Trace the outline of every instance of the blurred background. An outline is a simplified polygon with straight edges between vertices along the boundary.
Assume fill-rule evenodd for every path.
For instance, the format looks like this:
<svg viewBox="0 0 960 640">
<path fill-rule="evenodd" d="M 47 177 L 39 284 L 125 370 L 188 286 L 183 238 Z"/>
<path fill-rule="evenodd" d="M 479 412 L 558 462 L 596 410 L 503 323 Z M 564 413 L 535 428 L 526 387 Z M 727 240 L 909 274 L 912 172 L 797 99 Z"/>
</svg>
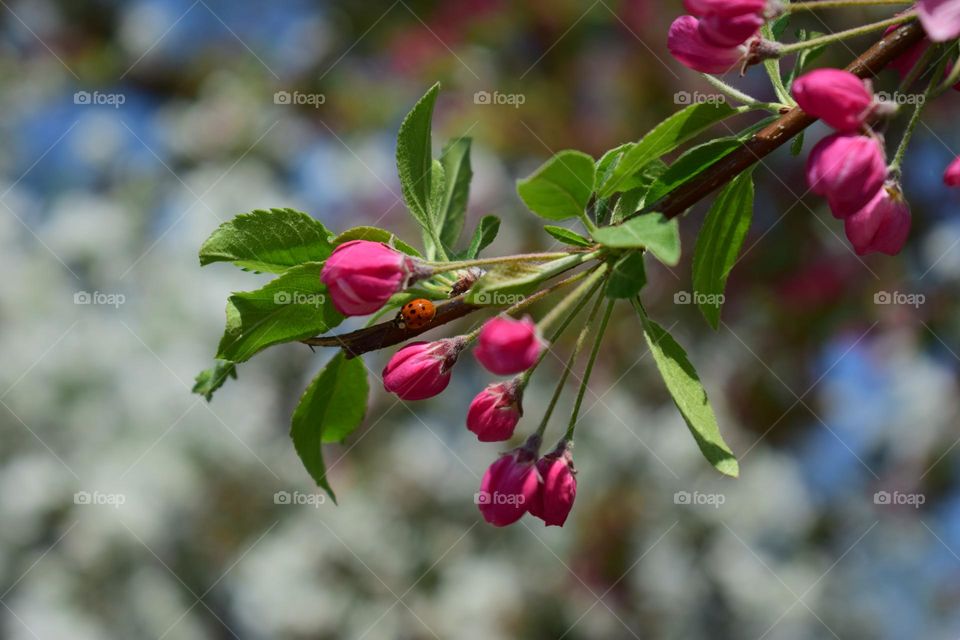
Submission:
<svg viewBox="0 0 960 640">
<path fill-rule="evenodd" d="M 713 92 L 666 53 L 665 32 L 681 3 L 646 0 L 480 0 L 349 2 L 198 0 L 1 0 L 0 12 L 0 261 L 6 274 L 0 292 L 0 636 L 6 638 L 265 638 L 294 640 L 356 638 L 731 638 L 957 638 L 960 634 L 960 488 L 958 439 L 960 196 L 941 187 L 940 172 L 960 147 L 953 94 L 931 105 L 904 171 L 915 220 L 910 244 L 899 258 L 855 258 L 822 201 L 804 196 L 803 160 L 782 149 L 756 169 L 758 202 L 743 257 L 730 280 L 722 327 L 713 333 L 688 300 L 690 253 L 705 205 L 693 209 L 682 223 L 687 259 L 673 271 L 652 266 L 645 298 L 652 314 L 686 346 L 715 404 L 724 434 L 741 460 L 740 480 L 721 479 L 703 459 L 662 387 L 628 308 L 615 315 L 578 431 L 579 497 L 562 531 L 530 518 L 504 530 L 483 524 L 471 499 L 483 472 L 503 446 L 477 443 L 463 425 L 464 407 L 489 378 L 468 358 L 461 359 L 448 392 L 430 402 L 399 404 L 375 383 L 365 426 L 325 455 L 340 506 L 323 498 L 299 463 L 286 431 L 301 391 L 330 354 L 295 345 L 275 347 L 243 366 L 210 403 L 190 393 L 194 374 L 212 363 L 229 291 L 255 289 L 266 279 L 221 264 L 199 270 L 197 247 L 218 224 L 252 208 L 293 207 L 309 212 L 335 231 L 366 222 L 418 241 L 400 198 L 394 162 L 395 135 L 403 115 L 435 80 L 444 83 L 434 122 L 434 140 L 468 134 L 475 139 L 470 218 L 499 214 L 505 226 L 489 254 L 550 247 L 537 217 L 524 211 L 512 185 L 556 151 L 574 147 L 595 154 L 640 136 L 664 116 Z M 561 363 L 552 357 L 527 394 L 520 435 L 536 425 Z M 796 25 L 827 32 L 864 21 L 866 12 L 847 10 L 803 18 Z M 761 70 L 753 68 L 740 86 L 770 98 Z M 823 62 L 844 65 L 853 53 L 841 44 Z M 372 372 L 382 369 L 387 353 L 367 356 Z M 895 77 L 884 73 L 876 85 L 893 90 Z M 547 440 L 565 425 L 561 410 Z M 888 132 L 895 145 L 903 117 Z M 825 133 L 814 128 L 806 149 Z"/>
</svg>

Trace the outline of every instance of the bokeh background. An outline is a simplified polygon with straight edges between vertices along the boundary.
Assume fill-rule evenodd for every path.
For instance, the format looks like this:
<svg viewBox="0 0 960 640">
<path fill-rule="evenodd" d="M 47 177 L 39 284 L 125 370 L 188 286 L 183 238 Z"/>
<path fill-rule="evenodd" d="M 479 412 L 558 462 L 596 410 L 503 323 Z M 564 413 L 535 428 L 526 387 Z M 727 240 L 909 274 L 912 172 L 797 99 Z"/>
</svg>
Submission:
<svg viewBox="0 0 960 640">
<path fill-rule="evenodd" d="M 0 7 L 0 430 L 0 636 L 7 638 L 250 638 L 259 639 L 422 638 L 947 639 L 960 637 L 960 482 L 957 449 L 960 246 L 959 196 L 941 187 L 939 173 L 960 147 L 953 94 L 930 106 L 904 171 L 916 221 L 909 246 L 899 258 L 855 258 L 820 200 L 805 197 L 801 160 L 783 149 L 758 167 L 755 222 L 729 286 L 723 326 L 713 333 L 682 296 L 690 287 L 689 260 L 673 271 L 652 266 L 645 298 L 652 312 L 688 348 L 713 399 L 726 437 L 742 461 L 740 480 L 722 479 L 704 462 L 658 379 L 629 309 L 615 315 L 578 433 L 579 497 L 562 531 L 528 518 L 503 531 L 483 524 L 472 501 L 480 476 L 503 446 L 478 444 L 463 426 L 464 407 L 488 379 L 469 357 L 460 361 L 450 390 L 435 400 L 407 405 L 374 388 L 364 427 L 325 455 L 341 505 L 322 499 L 298 461 L 287 435 L 289 416 L 303 388 L 329 355 L 293 345 L 274 347 L 243 367 L 209 404 L 189 391 L 196 373 L 211 364 L 229 291 L 257 288 L 265 279 L 221 264 L 199 270 L 197 248 L 218 223 L 255 208 L 290 206 L 309 212 L 333 229 L 375 223 L 417 240 L 400 199 L 393 158 L 396 129 L 409 107 L 437 79 L 444 85 L 435 117 L 435 141 L 462 134 L 475 137 L 471 220 L 493 212 L 505 225 L 490 253 L 547 248 L 552 244 L 515 195 L 513 183 L 557 150 L 574 147 L 595 154 L 638 137 L 690 95 L 713 92 L 667 56 L 664 36 L 681 3 L 628 0 L 318 2 L 211 0 L 1 0 Z M 535 424 L 561 363 L 552 357 L 526 397 L 527 431 Z M 855 24 L 868 14 L 847 9 L 797 23 L 823 32 Z M 833 48 L 823 62 L 843 65 L 868 42 Z M 681 223 L 688 250 L 704 211 L 701 204 Z M 767 97 L 763 74 L 754 68 L 740 86 Z M 513 97 L 511 105 L 474 100 L 482 91 Z M 371 354 L 366 363 L 379 372 L 387 354 Z M 886 73 L 876 83 L 892 91 L 895 78 Z M 894 144 L 903 119 L 888 131 Z"/>
</svg>

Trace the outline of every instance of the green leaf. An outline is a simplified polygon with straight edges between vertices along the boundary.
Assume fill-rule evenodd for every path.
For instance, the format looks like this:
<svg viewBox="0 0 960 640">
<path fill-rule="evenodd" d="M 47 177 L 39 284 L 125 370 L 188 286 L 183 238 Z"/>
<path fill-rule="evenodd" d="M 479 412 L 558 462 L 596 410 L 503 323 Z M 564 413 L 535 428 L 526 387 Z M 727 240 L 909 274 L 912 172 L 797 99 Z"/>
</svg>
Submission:
<svg viewBox="0 0 960 640">
<path fill-rule="evenodd" d="M 545 225 L 544 230 L 550 235 L 560 242 L 570 245 L 582 247 L 589 247 L 593 246 L 593 242 L 589 239 L 567 228 L 551 225 Z"/>
<path fill-rule="evenodd" d="M 296 341 L 324 333 L 340 324 L 344 318 L 334 308 L 320 279 L 321 263 L 308 263 L 290 269 L 257 291 L 233 293 L 228 300 L 226 310 L 227 320 L 225 332 L 219 345 L 217 358 L 237 362 L 243 362 L 264 348 L 280 343 Z"/>
<path fill-rule="evenodd" d="M 794 157 L 798 156 L 802 153 L 803 149 L 804 141 L 804 133 L 806 132 L 801 131 L 793 140 L 790 147 L 791 153 Z"/>
<path fill-rule="evenodd" d="M 583 261 L 583 254 L 574 254 L 563 258 L 543 263 L 532 263 L 528 262 L 506 263 L 492 268 L 477 280 L 465 296 L 465 303 L 478 305 L 509 305 L 520 301 L 522 297 L 537 289 L 540 283 L 569 269 Z"/>
<path fill-rule="evenodd" d="M 444 197 L 437 213 L 437 224 L 440 231 L 440 238 L 446 248 L 450 250 L 456 247 L 463 229 L 468 200 L 472 171 L 470 159 L 471 139 L 467 137 L 451 139 L 442 151 L 441 160 L 445 173 L 446 179 Z"/>
<path fill-rule="evenodd" d="M 642 170 L 626 181 L 633 186 L 628 191 L 622 192 L 617 200 L 612 219 L 612 223 L 616 224 L 644 207 L 649 200 L 649 191 L 668 167 L 665 163 L 659 160 L 654 160 L 646 165 Z"/>
<path fill-rule="evenodd" d="M 594 237 L 600 244 L 612 248 L 629 249 L 644 248 L 654 254 L 660 261 L 669 266 L 675 266 L 680 260 L 680 241 L 678 225 L 676 219 L 668 220 L 660 213 L 651 213 L 632 218 L 619 225 L 600 228 L 593 233 Z"/>
<path fill-rule="evenodd" d="M 353 240 L 365 240 L 373 242 L 380 242 L 388 245 L 408 255 L 416 257 L 422 257 L 419 251 L 413 247 L 399 239 L 396 235 L 389 231 L 375 227 L 365 226 L 361 226 L 352 228 L 338 235 L 333 241 L 334 248 L 335 247 Z"/>
<path fill-rule="evenodd" d="M 704 103 L 692 105 L 676 113 L 659 124 L 641 140 L 625 151 L 613 171 L 612 175 L 599 191 L 600 197 L 607 197 L 618 191 L 625 190 L 625 181 L 650 162 L 661 157 L 714 124 L 739 112 L 725 103 Z"/>
<path fill-rule="evenodd" d="M 491 244 L 495 239 L 498 233 L 501 222 L 498 216 L 488 215 L 481 218 L 473 235 L 469 246 L 464 255 L 464 259 L 473 259 L 477 257 L 481 251 Z"/>
<path fill-rule="evenodd" d="M 774 20 L 770 27 L 773 39 L 778 41 L 781 39 L 787 28 L 791 19 L 792 13 L 787 12 Z"/>
<path fill-rule="evenodd" d="M 693 285 L 699 308 L 708 322 L 714 329 L 718 328 L 725 287 L 728 276 L 736 261 L 751 223 L 754 197 L 752 170 L 739 175 L 722 190 L 709 211 L 699 233 L 693 259 Z"/>
<path fill-rule="evenodd" d="M 417 103 L 404 119 L 399 130 L 396 155 L 398 170 L 403 198 L 411 212 L 423 229 L 429 232 L 434 229 L 434 221 L 431 216 L 432 176 L 432 147 L 431 136 L 432 114 L 440 86 L 437 82 Z"/>
<path fill-rule="evenodd" d="M 447 247 L 442 245 L 442 241 L 439 240 L 439 221 L 440 211 L 446 191 L 446 184 L 445 169 L 439 160 L 432 160 L 431 196 L 429 207 L 429 213 L 432 229 L 424 227 L 422 235 L 428 259 L 433 259 L 438 256 L 444 259 L 448 256 Z M 437 246 L 439 241 L 442 246 Z"/>
<path fill-rule="evenodd" d="M 593 193 L 595 174 L 595 165 L 593 159 L 588 155 L 578 151 L 566 150 L 556 154 L 529 177 L 518 182 L 517 187 L 518 194 L 531 211 L 549 220 L 561 220 L 582 215 Z"/>
<path fill-rule="evenodd" d="M 221 388 L 228 378 L 237 379 L 236 364 L 232 362 L 218 360 L 213 367 L 200 372 L 195 378 L 195 384 L 192 389 L 193 393 L 204 396 L 209 403 L 212 399 L 214 392 Z"/>
<path fill-rule="evenodd" d="M 739 465 L 733 453 L 723 439 L 714 413 L 706 393 L 694 368 L 683 349 L 668 332 L 647 316 L 639 300 L 635 298 L 633 303 L 642 321 L 646 340 L 666 386 L 704 456 L 721 473 L 734 477 L 739 476 Z"/>
<path fill-rule="evenodd" d="M 629 252 L 618 260 L 611 271 L 606 291 L 606 297 L 614 299 L 628 299 L 636 296 L 647 283 L 643 254 L 639 252 Z"/>
<path fill-rule="evenodd" d="M 343 352 L 338 352 L 312 381 L 303 394 L 293 414 L 292 420 L 291 435 L 295 449 L 303 464 L 314 480 L 336 503 L 336 497 L 327 479 L 322 450 L 322 443 L 341 441 L 354 431 L 362 421 L 366 411 L 367 397 L 369 391 L 365 367 L 361 358 L 345 359 Z"/>
<path fill-rule="evenodd" d="M 820 45 L 801 50 L 798 55 L 793 67 L 788 75 L 786 86 L 791 88 L 793 83 L 809 66 L 813 62 L 826 50 L 827 45 Z M 796 32 L 797 40 L 801 42 L 821 37 L 826 34 L 816 31 L 808 31 L 804 29 L 798 29 Z"/>
<path fill-rule="evenodd" d="M 663 197 L 694 178 L 699 174 L 742 145 L 737 138 L 726 137 L 717 139 L 692 148 L 679 157 L 667 170 L 663 172 L 649 190 L 646 200 L 650 203 L 656 203 Z"/>
<path fill-rule="evenodd" d="M 280 273 L 291 267 L 307 262 L 324 261 L 332 251 L 332 235 L 321 223 L 305 213 L 290 209 L 270 209 L 241 214 L 218 227 L 202 245 L 199 254 L 201 267 L 216 262 L 231 262 L 242 268 L 257 271 Z"/>
</svg>

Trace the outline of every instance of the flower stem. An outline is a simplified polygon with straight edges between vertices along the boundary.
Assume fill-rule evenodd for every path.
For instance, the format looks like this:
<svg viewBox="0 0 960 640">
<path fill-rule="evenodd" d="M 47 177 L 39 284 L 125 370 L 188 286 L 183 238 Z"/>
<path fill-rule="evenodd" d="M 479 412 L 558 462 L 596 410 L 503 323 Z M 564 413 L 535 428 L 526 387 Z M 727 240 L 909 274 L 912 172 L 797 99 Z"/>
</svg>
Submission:
<svg viewBox="0 0 960 640">
<path fill-rule="evenodd" d="M 594 271 L 589 276 L 581 285 L 562 300 L 542 318 L 538 324 L 538 328 L 542 334 L 546 333 L 552 325 L 560 318 L 567 316 L 572 308 L 587 292 L 592 290 L 595 284 L 606 275 L 608 268 L 607 264 L 602 264 Z"/>
<path fill-rule="evenodd" d="M 782 102 L 792 107 L 796 104 L 783 82 L 779 61 L 776 57 L 764 60 L 764 67 L 770 79 L 778 99 Z M 768 23 L 761 28 L 761 33 L 764 38 L 771 41 L 775 40 L 774 33 L 771 25 Z"/>
<path fill-rule="evenodd" d="M 717 89 L 726 95 L 735 100 L 746 105 L 759 109 L 767 110 L 778 113 L 784 105 L 777 103 L 763 102 L 745 93 L 714 76 L 707 74 L 701 74 L 703 78 Z"/>
<path fill-rule="evenodd" d="M 889 166 L 889 172 L 891 176 L 898 179 L 901 173 L 902 163 L 911 139 L 920 121 L 920 117 L 927 102 L 933 91 L 939 84 L 939 79 L 942 75 L 945 67 L 948 61 L 945 57 L 936 67 L 931 79 L 921 99 L 915 106 L 896 152 L 893 160 Z"/>
<path fill-rule="evenodd" d="M 596 335 L 591 353 L 582 378 L 579 390 L 564 439 L 568 441 L 573 439 L 574 433 L 578 420 L 579 414 L 590 377 L 599 352 L 600 347 L 611 315 L 614 307 L 614 300 L 610 300 L 608 303 L 598 331 Z"/>
<path fill-rule="evenodd" d="M 832 8 L 865 7 L 874 6 L 892 6 L 897 5 L 912 4 L 914 0 L 822 0 L 813 2 L 804 2 L 792 3 L 784 7 L 785 12 L 814 11 L 819 9 Z"/>
<path fill-rule="evenodd" d="M 597 299 L 578 337 L 573 350 L 565 363 L 563 372 L 560 378 L 539 426 L 535 435 L 542 437 L 554 410 L 577 357 L 585 344 L 587 336 L 603 301 L 604 297 L 601 295 Z"/>
<path fill-rule="evenodd" d="M 479 266 L 484 266 L 525 262 L 546 262 L 570 256 L 576 254 L 569 252 L 554 252 L 550 253 L 534 253 L 469 260 L 450 262 L 426 262 L 426 265 L 435 269 L 435 273 L 441 273 Z"/>
<path fill-rule="evenodd" d="M 778 53 L 783 56 L 799 52 L 808 49 L 825 45 L 877 31 L 915 19 L 917 15 L 913 12 L 907 12 L 885 20 L 842 31 L 816 38 L 783 46 Z"/>
</svg>

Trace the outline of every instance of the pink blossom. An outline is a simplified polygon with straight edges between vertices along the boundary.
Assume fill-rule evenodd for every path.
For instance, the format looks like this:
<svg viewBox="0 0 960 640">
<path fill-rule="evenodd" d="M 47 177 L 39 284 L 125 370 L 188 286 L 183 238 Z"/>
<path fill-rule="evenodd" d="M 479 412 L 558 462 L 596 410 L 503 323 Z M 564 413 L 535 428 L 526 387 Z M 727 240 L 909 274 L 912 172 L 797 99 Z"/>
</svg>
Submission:
<svg viewBox="0 0 960 640">
<path fill-rule="evenodd" d="M 577 484 L 569 445 L 563 442 L 557 450 L 540 459 L 536 464 L 541 480 L 537 494 L 529 508 L 530 513 L 544 521 L 547 526 L 563 526 L 572 508 L 576 494 Z"/>
<path fill-rule="evenodd" d="M 947 168 L 943 177 L 944 182 L 947 186 L 956 187 L 960 186 L 960 157 L 957 157 Z"/>
<path fill-rule="evenodd" d="M 520 386 L 516 381 L 495 383 L 488 386 L 475 397 L 467 412 L 467 428 L 477 435 L 480 442 L 504 441 L 511 437 L 522 414 Z"/>
<path fill-rule="evenodd" d="M 684 0 L 684 6 L 689 13 L 698 16 L 714 14 L 726 16 L 733 16 L 748 13 L 755 13 L 759 14 L 764 12 L 767 4 L 767 0 Z"/>
<path fill-rule="evenodd" d="M 384 388 L 404 400 L 423 400 L 437 395 L 443 391 L 449 383 L 452 369 L 460 352 L 467 345 L 462 337 L 458 337 L 429 342 L 414 342 L 400 349 L 389 361 L 382 373 Z"/>
<path fill-rule="evenodd" d="M 737 67 L 746 50 L 741 47 L 719 47 L 711 44 L 705 40 L 699 29 L 699 20 L 692 16 L 686 15 L 678 18 L 673 22 L 669 30 L 667 46 L 672 55 L 680 62 L 689 68 L 703 73 L 716 74 L 726 73 Z"/>
<path fill-rule="evenodd" d="M 711 45 L 728 48 L 734 48 L 756 35 L 760 28 L 764 23 L 764 19 L 761 15 L 754 13 L 745 13 L 740 15 L 728 16 L 717 14 L 707 15 L 701 18 L 698 25 L 698 30 L 704 41 Z"/>
<path fill-rule="evenodd" d="M 841 219 L 856 212 L 866 206 L 882 187 L 887 172 L 884 154 L 879 142 L 871 137 L 838 133 L 825 138 L 817 144 L 811 152 L 807 164 L 807 179 L 810 189 L 815 193 L 827 198 L 834 216 Z"/>
<path fill-rule="evenodd" d="M 320 278 L 325 285 L 336 309 L 345 316 L 367 315 L 380 309 L 392 295 L 404 287 L 415 269 L 415 264 L 412 258 L 381 243 L 361 240 L 354 240 L 338 246 L 328 258 L 322 268 Z"/>
<path fill-rule="evenodd" d="M 901 251 L 907 239 L 911 225 L 911 215 L 909 206 L 903 196 L 898 184 L 889 183 L 877 193 L 875 197 L 861 210 L 846 218 L 845 223 L 845 233 L 859 256 L 874 252 L 895 255 Z"/>
<path fill-rule="evenodd" d="M 474 352 L 476 359 L 490 372 L 499 375 L 510 375 L 519 373 L 531 367 L 536 361 L 544 345 L 532 320 L 528 316 L 518 320 L 509 317 L 499 316 L 487 321 L 481 330 L 478 339 L 478 344 Z"/>
<path fill-rule="evenodd" d="M 960 0 L 919 0 L 916 6 L 919 19 L 928 37 L 935 42 L 944 42 L 957 38 L 960 34 Z"/>
<path fill-rule="evenodd" d="M 475 500 L 484 519 L 495 526 L 502 527 L 516 522 L 527 512 L 538 491 L 539 480 L 535 465 L 537 454 L 537 443 L 535 437 L 523 446 L 503 455 L 489 467 L 484 475 Z"/>
<path fill-rule="evenodd" d="M 792 92 L 802 110 L 810 115 L 821 119 L 832 128 L 842 132 L 855 132 L 861 128 L 870 112 L 873 104 L 873 95 L 871 90 L 863 80 L 848 71 L 830 68 L 825 68 L 812 71 L 801 76 L 794 82 Z"/>
</svg>

